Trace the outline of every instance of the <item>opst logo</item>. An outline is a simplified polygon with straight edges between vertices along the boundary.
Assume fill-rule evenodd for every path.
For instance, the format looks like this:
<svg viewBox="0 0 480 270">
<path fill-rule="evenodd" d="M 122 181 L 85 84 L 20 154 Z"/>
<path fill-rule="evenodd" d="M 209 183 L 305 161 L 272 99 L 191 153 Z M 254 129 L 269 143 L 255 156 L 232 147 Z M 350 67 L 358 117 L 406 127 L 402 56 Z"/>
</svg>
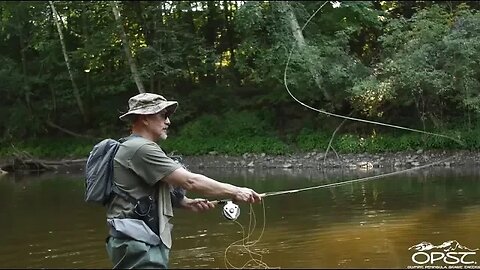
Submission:
<svg viewBox="0 0 480 270">
<path fill-rule="evenodd" d="M 413 250 L 418 251 L 412 254 L 411 259 L 416 265 L 414 266 L 410 266 L 407 268 L 438 268 L 439 265 L 444 265 L 445 267 L 450 269 L 457 268 L 463 269 L 468 268 L 480 268 L 477 264 L 476 257 L 476 252 L 479 248 L 473 249 L 463 246 L 456 240 L 450 240 L 452 241 L 447 241 L 437 246 L 425 241 L 412 246 L 407 250 Z"/>
</svg>

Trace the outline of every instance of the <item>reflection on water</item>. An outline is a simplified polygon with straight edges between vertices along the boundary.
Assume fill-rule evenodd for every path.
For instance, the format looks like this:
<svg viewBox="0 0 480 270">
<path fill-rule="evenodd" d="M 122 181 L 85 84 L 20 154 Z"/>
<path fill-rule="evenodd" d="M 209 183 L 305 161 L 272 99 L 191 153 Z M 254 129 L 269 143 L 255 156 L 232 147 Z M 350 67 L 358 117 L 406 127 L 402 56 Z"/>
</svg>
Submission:
<svg viewBox="0 0 480 270">
<path fill-rule="evenodd" d="M 479 248 L 480 202 L 479 170 L 472 168 L 453 169 L 435 168 L 363 182 L 287 195 L 269 197 L 264 200 L 265 220 L 262 205 L 255 205 L 254 209 L 257 225 L 249 240 L 257 240 L 262 232 L 263 221 L 265 225 L 262 237 L 249 249 L 271 267 L 294 268 L 403 268 L 413 264 L 411 260 L 412 252 L 409 247 L 424 241 L 437 245 L 450 240 L 456 240 L 462 245 L 472 248 Z M 0 230 L 0 268 L 111 268 L 104 246 L 106 230 L 103 208 L 85 204 L 83 200 L 83 175 L 45 175 L 33 177 L 15 178 L 11 176 L 0 178 Z M 225 268 L 225 250 L 232 243 L 242 238 L 242 229 L 239 225 L 226 220 L 221 215 L 220 208 L 206 213 L 199 214 L 178 210 L 174 219 L 174 241 L 170 266 L 174 268 Z M 255 188 L 259 192 L 293 189 L 347 180 L 385 173 L 381 171 L 331 171 L 326 172 L 311 170 L 236 170 L 209 169 L 200 172 L 217 179 Z M 240 267 L 251 258 L 244 248 L 232 247 L 227 254 L 229 261 L 235 266 Z M 248 233 L 249 221 L 249 206 L 241 205 L 241 214 L 238 220 Z M 480 262 L 480 251 L 475 259 Z"/>
</svg>

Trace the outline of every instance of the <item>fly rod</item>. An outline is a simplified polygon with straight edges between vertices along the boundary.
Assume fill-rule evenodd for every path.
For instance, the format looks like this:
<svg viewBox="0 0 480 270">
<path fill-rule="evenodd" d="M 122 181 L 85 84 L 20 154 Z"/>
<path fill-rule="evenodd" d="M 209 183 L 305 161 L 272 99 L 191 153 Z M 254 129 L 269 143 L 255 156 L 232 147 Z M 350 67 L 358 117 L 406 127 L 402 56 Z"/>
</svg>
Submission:
<svg viewBox="0 0 480 270">
<path fill-rule="evenodd" d="M 354 179 L 335 183 L 326 184 L 303 188 L 280 191 L 267 192 L 259 194 L 261 198 L 290 194 L 311 190 L 325 188 L 334 187 L 354 183 L 363 182 L 371 180 L 395 175 L 407 172 L 421 169 L 443 163 L 451 159 L 453 157 L 449 157 L 442 160 L 431 163 L 425 165 L 388 173 L 377 175 Z M 240 213 L 240 207 L 229 199 L 224 199 L 222 200 L 215 200 L 210 202 L 217 204 L 224 204 L 223 213 L 224 217 L 230 220 L 235 220 L 239 217 Z"/>
</svg>

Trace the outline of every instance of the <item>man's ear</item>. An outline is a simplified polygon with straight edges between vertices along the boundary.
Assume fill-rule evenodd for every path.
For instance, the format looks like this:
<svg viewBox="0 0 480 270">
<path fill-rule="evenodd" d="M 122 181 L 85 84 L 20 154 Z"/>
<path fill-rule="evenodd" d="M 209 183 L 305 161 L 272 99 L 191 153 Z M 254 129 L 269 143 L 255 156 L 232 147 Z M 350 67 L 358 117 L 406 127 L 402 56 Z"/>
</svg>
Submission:
<svg viewBox="0 0 480 270">
<path fill-rule="evenodd" d="M 143 125 L 148 126 L 149 124 L 147 115 L 138 115 L 138 117 L 137 121 L 141 122 Z"/>
</svg>

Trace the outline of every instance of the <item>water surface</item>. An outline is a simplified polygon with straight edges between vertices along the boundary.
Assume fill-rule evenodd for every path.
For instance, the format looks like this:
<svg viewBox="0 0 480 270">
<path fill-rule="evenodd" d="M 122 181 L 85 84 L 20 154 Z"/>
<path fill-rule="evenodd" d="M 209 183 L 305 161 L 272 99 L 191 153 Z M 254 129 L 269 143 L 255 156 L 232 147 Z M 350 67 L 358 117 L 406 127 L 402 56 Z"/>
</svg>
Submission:
<svg viewBox="0 0 480 270">
<path fill-rule="evenodd" d="M 473 249 L 480 248 L 480 186 L 479 169 L 471 167 L 458 169 L 448 168 L 437 168 L 412 172 L 365 182 L 266 198 L 263 205 L 259 204 L 253 207 L 256 219 L 256 227 L 251 232 L 248 250 L 255 253 L 251 256 L 243 246 L 228 247 L 248 234 L 251 217 L 249 205 L 241 205 L 241 214 L 238 223 L 225 220 L 221 214 L 221 207 L 205 213 L 192 213 L 182 210 L 176 210 L 174 221 L 174 244 L 171 254 L 170 268 L 226 268 L 225 257 L 234 267 L 241 267 L 253 257 L 257 263 L 246 266 L 263 266 L 287 268 L 404 268 L 413 264 L 411 258 L 413 251 L 407 248 L 424 241 L 437 245 L 450 240 L 456 240 L 462 245 Z M 107 232 L 103 208 L 83 203 L 84 182 L 81 174 L 44 174 L 39 176 L 7 177 L 0 178 L 0 268 L 112 268 L 107 258 L 104 242 Z M 248 186 L 262 192 L 293 189 L 347 180 L 384 173 L 376 170 L 364 171 L 355 170 L 322 172 L 317 170 L 233 170 L 210 169 L 198 171 L 214 178 L 239 185 Z M 470 259 L 480 262 L 480 252 Z"/>
</svg>

